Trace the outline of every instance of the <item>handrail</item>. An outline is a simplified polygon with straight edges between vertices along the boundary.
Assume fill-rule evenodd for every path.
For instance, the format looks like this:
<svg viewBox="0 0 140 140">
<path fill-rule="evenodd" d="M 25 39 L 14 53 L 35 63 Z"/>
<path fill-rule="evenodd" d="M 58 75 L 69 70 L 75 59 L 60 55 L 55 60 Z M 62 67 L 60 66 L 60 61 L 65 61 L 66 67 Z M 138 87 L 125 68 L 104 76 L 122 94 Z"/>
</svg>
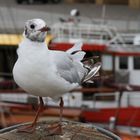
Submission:
<svg viewBox="0 0 140 140">
<path fill-rule="evenodd" d="M 71 23 L 56 23 L 52 28 L 52 34 L 57 37 L 54 40 L 54 42 L 66 42 L 75 43 L 72 41 L 80 40 L 86 43 L 93 43 L 106 44 L 108 46 L 116 46 L 121 43 L 124 48 L 126 46 L 125 41 L 115 27 L 111 26 L 104 25 L 100 24 L 99 25 L 95 24 L 84 24 L 82 23 L 76 24 L 69 22 Z"/>
</svg>

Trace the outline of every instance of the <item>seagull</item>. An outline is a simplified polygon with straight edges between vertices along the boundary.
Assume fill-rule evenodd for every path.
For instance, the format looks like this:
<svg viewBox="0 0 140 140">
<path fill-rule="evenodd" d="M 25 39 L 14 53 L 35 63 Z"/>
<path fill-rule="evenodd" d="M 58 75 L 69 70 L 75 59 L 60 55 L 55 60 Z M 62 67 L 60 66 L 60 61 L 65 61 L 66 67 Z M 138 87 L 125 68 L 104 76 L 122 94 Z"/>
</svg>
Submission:
<svg viewBox="0 0 140 140">
<path fill-rule="evenodd" d="M 83 43 L 79 42 L 75 43 L 75 45 L 71 48 L 65 52 L 56 50 L 50 50 L 45 42 L 46 35 L 50 29 L 46 24 L 44 20 L 40 19 L 30 19 L 25 24 L 23 35 L 23 39 L 19 45 L 17 50 L 18 58 L 13 68 L 13 76 L 16 83 L 23 89 L 28 93 L 39 97 L 40 103 L 35 117 L 31 125 L 25 128 L 21 129 L 21 131 L 28 132 L 34 130 L 40 113 L 44 109 L 44 105 L 42 97 L 49 97 L 53 99 L 60 98 L 60 125 L 62 121 L 62 116 L 64 103 L 63 100 L 62 95 L 66 93 L 74 90 L 80 87 L 83 82 L 87 82 L 91 80 L 98 72 L 101 66 L 101 63 L 90 64 L 84 63 L 83 59 L 86 53 L 81 50 Z"/>
</svg>

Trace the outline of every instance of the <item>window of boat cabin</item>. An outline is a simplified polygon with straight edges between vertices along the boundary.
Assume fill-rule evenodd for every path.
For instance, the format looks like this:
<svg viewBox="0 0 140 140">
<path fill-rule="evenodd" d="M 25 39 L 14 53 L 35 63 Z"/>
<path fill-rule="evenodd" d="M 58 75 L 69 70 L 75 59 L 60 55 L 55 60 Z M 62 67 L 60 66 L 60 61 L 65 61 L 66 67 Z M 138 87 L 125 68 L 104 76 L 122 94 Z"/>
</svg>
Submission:
<svg viewBox="0 0 140 140">
<path fill-rule="evenodd" d="M 10 76 L 12 72 L 13 66 L 17 58 L 16 51 L 16 47 L 12 46 L 0 46 L 0 78 L 5 79 L 10 79 L 13 77 L 11 76 Z"/>
<path fill-rule="evenodd" d="M 140 56 L 134 56 L 133 61 L 134 61 L 133 65 L 134 63 L 134 68 L 135 70 L 139 70 L 140 68 Z"/>
<path fill-rule="evenodd" d="M 106 102 L 111 101 L 115 101 L 115 94 L 109 93 L 105 93 L 101 92 L 103 93 L 96 93 L 93 98 L 94 101 L 102 101 Z"/>
<path fill-rule="evenodd" d="M 104 54 L 102 56 L 102 70 L 105 71 L 112 71 L 113 69 L 113 59 L 112 55 Z"/>
<path fill-rule="evenodd" d="M 122 69 L 128 69 L 128 57 L 126 56 L 120 56 L 119 59 L 119 68 Z"/>
</svg>

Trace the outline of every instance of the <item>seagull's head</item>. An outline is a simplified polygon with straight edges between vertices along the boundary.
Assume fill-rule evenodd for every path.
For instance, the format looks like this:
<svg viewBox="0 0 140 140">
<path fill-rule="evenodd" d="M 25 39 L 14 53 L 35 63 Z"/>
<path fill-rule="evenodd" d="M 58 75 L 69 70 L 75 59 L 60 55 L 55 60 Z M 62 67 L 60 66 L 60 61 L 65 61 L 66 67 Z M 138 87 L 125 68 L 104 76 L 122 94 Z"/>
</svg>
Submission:
<svg viewBox="0 0 140 140">
<path fill-rule="evenodd" d="M 46 21 L 44 21 L 41 19 L 30 19 L 32 20 L 28 20 L 25 24 L 24 32 L 23 34 L 24 36 L 32 41 L 39 42 L 44 42 L 46 37 L 47 32 L 51 29 L 48 27 L 47 26 L 45 22 Z"/>
</svg>

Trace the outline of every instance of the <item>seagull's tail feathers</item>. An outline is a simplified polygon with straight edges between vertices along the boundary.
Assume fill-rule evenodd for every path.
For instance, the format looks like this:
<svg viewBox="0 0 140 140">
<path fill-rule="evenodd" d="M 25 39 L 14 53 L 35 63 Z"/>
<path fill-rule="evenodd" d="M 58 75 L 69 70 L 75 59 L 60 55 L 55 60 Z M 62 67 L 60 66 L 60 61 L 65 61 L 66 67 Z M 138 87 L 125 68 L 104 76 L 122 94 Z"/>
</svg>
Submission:
<svg viewBox="0 0 140 140">
<path fill-rule="evenodd" d="M 86 70 L 86 74 L 85 75 L 83 79 L 82 77 L 82 83 L 93 83 L 94 77 L 99 76 L 99 71 L 101 67 L 101 62 L 96 62 L 95 64 L 94 59 L 97 58 L 98 58 L 98 56 L 92 57 L 85 59 L 83 59 L 86 53 L 83 51 L 82 50 L 83 43 L 81 42 L 77 42 L 73 47 L 66 51 L 69 55 L 70 54 L 73 60 L 78 62 L 82 62 L 83 66 Z"/>
<path fill-rule="evenodd" d="M 94 77 L 99 76 L 99 71 L 101 67 L 101 62 L 98 62 L 94 63 L 94 59 L 93 58 L 89 58 L 91 59 L 88 59 L 84 61 L 83 62 L 84 67 L 86 68 L 88 72 L 87 73 L 84 78 L 83 77 L 82 83 L 95 83 L 93 82 L 94 78 Z"/>
</svg>

